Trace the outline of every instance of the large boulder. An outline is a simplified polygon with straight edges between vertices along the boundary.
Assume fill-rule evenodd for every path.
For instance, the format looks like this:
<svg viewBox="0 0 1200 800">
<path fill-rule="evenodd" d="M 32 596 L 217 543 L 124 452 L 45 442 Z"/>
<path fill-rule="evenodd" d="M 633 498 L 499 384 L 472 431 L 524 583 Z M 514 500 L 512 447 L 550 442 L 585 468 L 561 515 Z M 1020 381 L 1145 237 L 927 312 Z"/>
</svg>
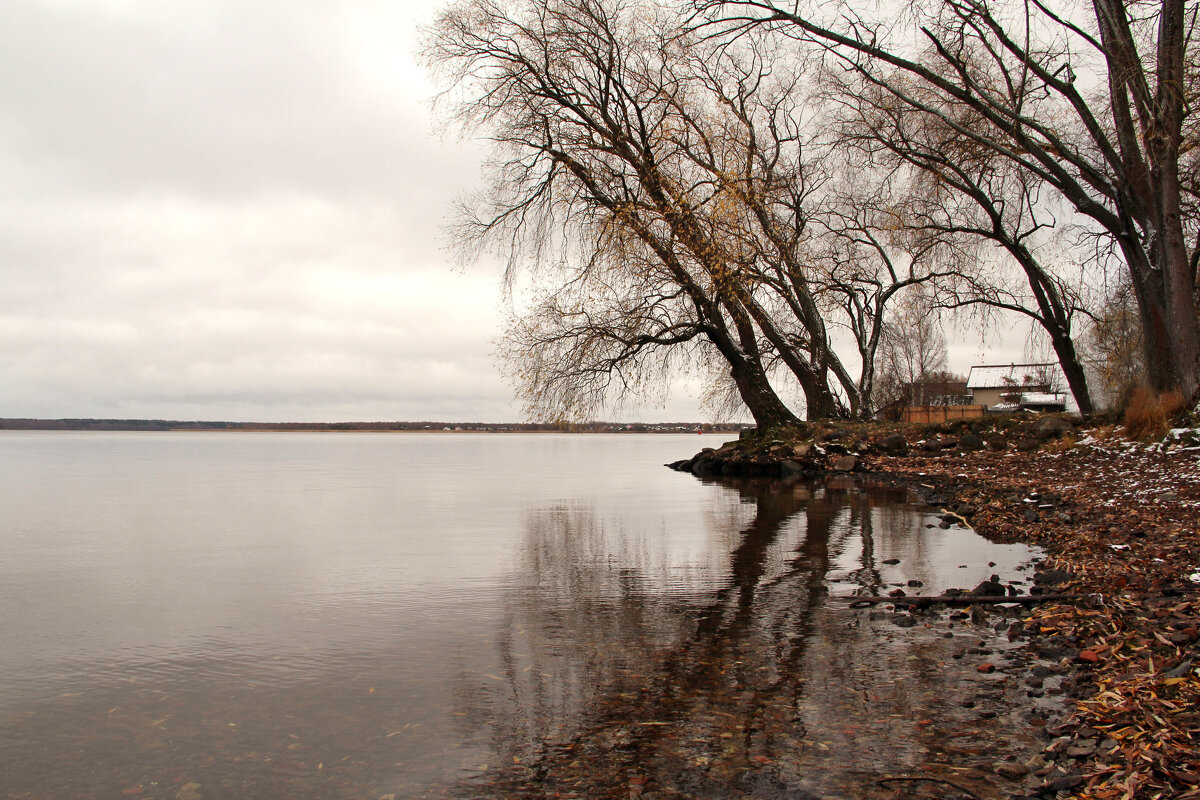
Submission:
<svg viewBox="0 0 1200 800">
<path fill-rule="evenodd" d="M 841 455 L 831 460 L 831 469 L 835 471 L 846 472 L 853 471 L 857 465 L 857 457 L 853 455 Z"/>
<path fill-rule="evenodd" d="M 1002 433 L 992 433 L 986 437 L 985 442 L 988 449 L 997 452 L 1004 451 L 1008 446 L 1008 440 Z"/>
<path fill-rule="evenodd" d="M 982 450 L 985 446 L 984 440 L 980 436 L 973 432 L 968 431 L 963 433 L 959 440 L 959 448 L 965 451 L 975 451 Z"/>
<path fill-rule="evenodd" d="M 905 438 L 899 434 L 893 434 L 879 440 L 876 446 L 883 453 L 891 455 L 904 455 L 908 450 L 908 444 Z"/>
<path fill-rule="evenodd" d="M 1074 427 L 1070 421 L 1060 416 L 1043 416 L 1038 421 L 1034 427 L 1033 431 L 1034 435 L 1041 439 L 1056 438 L 1073 431 Z"/>
<path fill-rule="evenodd" d="M 1035 573 L 1034 580 L 1034 584 L 1039 586 L 1056 587 L 1069 582 L 1076 577 L 1071 573 L 1063 570 L 1053 569 L 1047 569 Z"/>
</svg>

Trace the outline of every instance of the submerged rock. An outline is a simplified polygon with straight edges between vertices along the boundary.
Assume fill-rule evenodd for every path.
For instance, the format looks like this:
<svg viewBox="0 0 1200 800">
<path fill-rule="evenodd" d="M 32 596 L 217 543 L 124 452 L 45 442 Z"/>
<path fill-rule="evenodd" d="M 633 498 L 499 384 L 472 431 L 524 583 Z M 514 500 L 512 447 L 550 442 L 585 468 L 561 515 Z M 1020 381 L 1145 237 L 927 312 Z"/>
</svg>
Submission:
<svg viewBox="0 0 1200 800">
<path fill-rule="evenodd" d="M 999 575 L 993 574 L 988 580 L 980 583 L 976 588 L 971 591 L 971 594 L 975 596 L 1005 596 L 1006 592 L 1004 587 L 999 581 Z"/>
<path fill-rule="evenodd" d="M 782 476 L 797 475 L 803 474 L 805 471 L 804 467 L 798 461 L 790 459 L 786 459 L 780 462 L 780 470 Z"/>
<path fill-rule="evenodd" d="M 804 785 L 790 782 L 767 770 L 752 770 L 741 773 L 733 782 L 735 788 L 758 800 L 821 800 L 820 796 L 816 794 Z"/>
</svg>

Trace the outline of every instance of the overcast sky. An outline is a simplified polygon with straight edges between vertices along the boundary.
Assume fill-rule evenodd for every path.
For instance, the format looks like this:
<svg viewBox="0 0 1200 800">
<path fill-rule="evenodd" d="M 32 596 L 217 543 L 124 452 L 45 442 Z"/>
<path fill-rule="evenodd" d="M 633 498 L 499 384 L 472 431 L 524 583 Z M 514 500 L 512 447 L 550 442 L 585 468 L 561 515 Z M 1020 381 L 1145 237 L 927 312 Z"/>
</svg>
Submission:
<svg viewBox="0 0 1200 800">
<path fill-rule="evenodd" d="M 478 147 L 441 134 L 429 110 L 433 89 L 415 56 L 418 26 L 432 21 L 440 0 L 22 0 L 0 3 L 0 417 L 107 417 L 262 420 L 514 420 L 521 416 L 490 355 L 502 308 L 497 271 L 487 264 L 457 272 L 439 231 L 453 199 L 476 183 Z M 626 410 L 624 419 L 700 419 L 703 415 L 684 392 L 667 407 Z"/>
</svg>

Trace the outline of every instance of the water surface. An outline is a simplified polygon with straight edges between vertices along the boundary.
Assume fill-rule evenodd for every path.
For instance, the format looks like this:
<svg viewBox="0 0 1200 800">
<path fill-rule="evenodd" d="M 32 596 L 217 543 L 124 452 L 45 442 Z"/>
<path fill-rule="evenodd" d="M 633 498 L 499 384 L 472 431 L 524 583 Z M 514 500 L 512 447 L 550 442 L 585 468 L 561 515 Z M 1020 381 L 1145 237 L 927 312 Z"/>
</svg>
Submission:
<svg viewBox="0 0 1200 800">
<path fill-rule="evenodd" d="M 723 437 L 594 434 L 0 433 L 0 636 L 0 797 L 327 798 L 540 796 L 551 791 L 582 796 L 724 796 L 732 785 L 752 795 L 758 774 L 843 797 L 856 776 L 978 761 L 990 724 L 948 732 L 915 725 L 953 702 L 946 683 L 947 640 L 874 623 L 831 597 L 918 578 L 932 590 L 973 585 L 995 570 L 1016 578 L 1027 550 L 988 543 L 968 531 L 926 527 L 932 518 L 897 495 L 846 481 L 831 483 L 703 482 L 661 467 Z"/>
</svg>

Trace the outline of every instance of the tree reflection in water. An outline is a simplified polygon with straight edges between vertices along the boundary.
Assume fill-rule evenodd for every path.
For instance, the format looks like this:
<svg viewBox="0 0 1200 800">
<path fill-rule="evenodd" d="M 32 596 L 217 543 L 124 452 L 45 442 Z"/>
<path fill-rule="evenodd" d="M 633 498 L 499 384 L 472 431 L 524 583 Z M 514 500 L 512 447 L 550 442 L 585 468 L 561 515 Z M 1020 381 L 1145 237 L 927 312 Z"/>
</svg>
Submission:
<svg viewBox="0 0 1200 800">
<path fill-rule="evenodd" d="M 667 567 L 644 541 L 614 534 L 585 507 L 548 508 L 529 517 L 522 576 L 506 599 L 505 625 L 498 638 L 504 675 L 459 677 L 460 715 L 467 737 L 487 738 L 495 761 L 456 789 L 457 796 L 705 797 L 752 796 L 802 797 L 804 782 L 819 778 L 821 792 L 834 791 L 875 769 L 911 767 L 922 761 L 954 760 L 945 742 L 915 733 L 913 725 L 940 696 L 937 644 L 910 638 L 898 644 L 860 624 L 860 615 L 826 602 L 831 564 L 855 565 L 843 579 L 874 593 L 882 583 L 875 560 L 877 524 L 888 536 L 912 536 L 922 519 L 895 494 L 862 489 L 850 481 L 816 485 L 746 480 L 726 482 L 743 509 L 753 509 L 724 549 L 725 567 Z M 969 755 L 978 738 L 960 735 L 958 747 Z M 720 521 L 714 519 L 712 550 L 723 544 Z"/>
</svg>

